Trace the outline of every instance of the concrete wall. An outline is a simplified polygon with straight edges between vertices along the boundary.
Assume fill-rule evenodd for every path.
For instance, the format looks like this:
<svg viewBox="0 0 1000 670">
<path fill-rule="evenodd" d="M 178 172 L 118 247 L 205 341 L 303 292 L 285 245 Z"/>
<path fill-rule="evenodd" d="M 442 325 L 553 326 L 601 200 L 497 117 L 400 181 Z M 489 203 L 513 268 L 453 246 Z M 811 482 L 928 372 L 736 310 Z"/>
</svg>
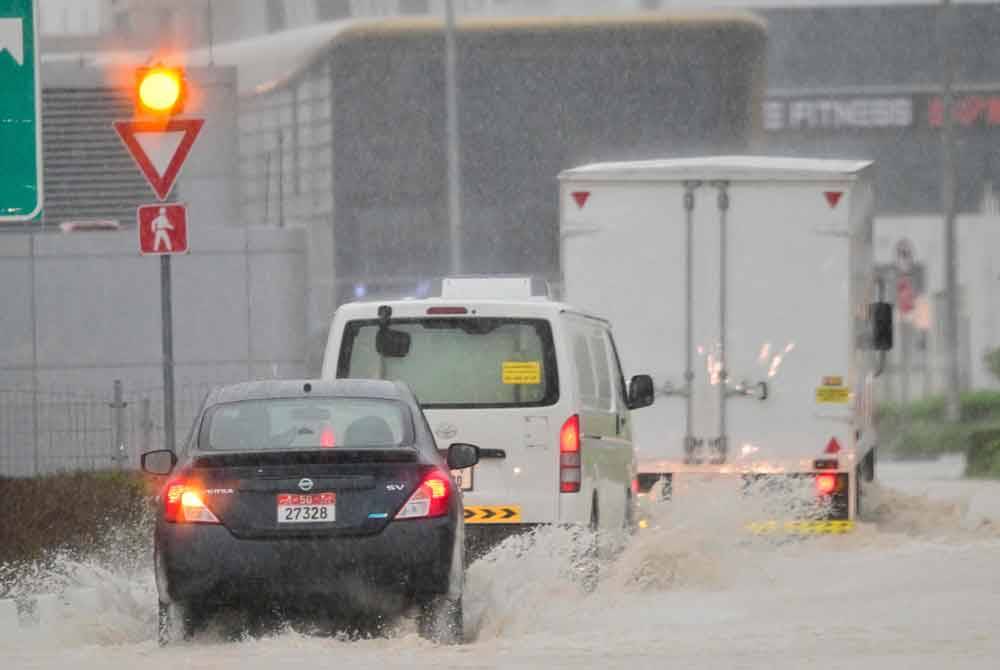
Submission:
<svg viewBox="0 0 1000 670">
<path fill-rule="evenodd" d="M 160 427 L 162 401 L 160 260 L 137 255 L 135 230 L 115 232 L 0 236 L 0 374 L 0 422 L 7 421 L 0 429 L 0 474 L 28 474 L 38 465 L 42 471 L 70 468 L 86 454 L 85 464 L 101 466 L 92 456 L 111 453 L 93 440 L 107 441 L 110 419 L 108 407 L 113 380 L 121 380 L 133 406 L 142 393 L 154 400 L 153 422 Z M 178 436 L 182 439 L 201 395 L 211 385 L 255 378 L 296 377 L 305 375 L 305 233 L 300 229 L 248 229 L 216 227 L 200 231 L 192 238 L 192 254 L 172 259 L 175 373 L 178 390 Z M 39 413 L 42 455 L 36 464 L 30 414 Z M 79 450 L 57 444 L 52 432 L 59 432 Z M 37 387 L 40 406 L 33 409 L 26 399 Z M 66 396 L 88 399 L 70 407 Z M 129 462 L 137 455 L 130 444 Z"/>
</svg>

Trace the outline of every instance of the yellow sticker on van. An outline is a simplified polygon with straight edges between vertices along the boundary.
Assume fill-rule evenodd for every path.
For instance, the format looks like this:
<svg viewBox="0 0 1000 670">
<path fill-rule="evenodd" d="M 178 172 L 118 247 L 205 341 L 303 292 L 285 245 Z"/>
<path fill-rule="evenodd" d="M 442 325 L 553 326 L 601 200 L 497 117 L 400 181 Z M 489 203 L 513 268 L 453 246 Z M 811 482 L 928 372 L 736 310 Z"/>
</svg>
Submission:
<svg viewBox="0 0 1000 670">
<path fill-rule="evenodd" d="M 536 385 L 541 383 L 541 363 L 537 361 L 519 362 L 521 361 L 505 361 L 502 365 L 502 380 L 505 385 Z"/>
<path fill-rule="evenodd" d="M 850 392 L 848 388 L 844 387 L 823 386 L 816 389 L 816 402 L 819 404 L 845 404 L 849 403 L 850 397 Z"/>
</svg>

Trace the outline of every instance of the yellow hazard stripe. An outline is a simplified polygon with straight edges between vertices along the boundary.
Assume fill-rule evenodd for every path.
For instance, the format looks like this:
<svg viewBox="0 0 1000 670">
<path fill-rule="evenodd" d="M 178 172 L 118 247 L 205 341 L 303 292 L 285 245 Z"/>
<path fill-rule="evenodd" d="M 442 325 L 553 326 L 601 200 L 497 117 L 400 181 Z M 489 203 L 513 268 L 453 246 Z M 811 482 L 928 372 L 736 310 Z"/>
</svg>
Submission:
<svg viewBox="0 0 1000 670">
<path fill-rule="evenodd" d="M 466 506 L 464 509 L 465 522 L 469 524 L 500 524 L 521 523 L 521 510 L 520 506 L 514 505 L 505 505 L 503 506 Z"/>
<path fill-rule="evenodd" d="M 842 534 L 850 532 L 854 529 L 854 521 L 848 520 L 806 520 L 802 521 L 789 521 L 781 522 L 777 521 L 757 522 L 749 524 L 748 529 L 755 534 L 785 533 L 806 535 L 831 534 Z"/>
</svg>

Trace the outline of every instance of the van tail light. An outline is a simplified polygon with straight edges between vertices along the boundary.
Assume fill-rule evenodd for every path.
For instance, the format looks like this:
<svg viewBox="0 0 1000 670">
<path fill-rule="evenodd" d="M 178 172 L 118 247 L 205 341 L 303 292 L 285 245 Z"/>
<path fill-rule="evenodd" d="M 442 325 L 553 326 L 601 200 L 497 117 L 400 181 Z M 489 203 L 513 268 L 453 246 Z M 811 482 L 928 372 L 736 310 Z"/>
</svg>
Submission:
<svg viewBox="0 0 1000 670">
<path fill-rule="evenodd" d="M 560 434 L 560 462 L 559 475 L 560 493 L 574 493 L 580 491 L 581 481 L 580 424 L 579 415 L 573 415 L 563 424 Z"/>
<path fill-rule="evenodd" d="M 172 482 L 167 486 L 164 496 L 164 520 L 170 523 L 193 523 L 216 524 L 220 523 L 218 519 L 203 501 L 203 493 L 197 488 L 183 482 Z"/>
<path fill-rule="evenodd" d="M 452 489 L 452 484 L 449 475 L 438 470 L 434 470 L 427 474 L 419 486 L 396 515 L 395 520 L 439 517 L 447 515 L 449 511 L 449 505 Z"/>
</svg>

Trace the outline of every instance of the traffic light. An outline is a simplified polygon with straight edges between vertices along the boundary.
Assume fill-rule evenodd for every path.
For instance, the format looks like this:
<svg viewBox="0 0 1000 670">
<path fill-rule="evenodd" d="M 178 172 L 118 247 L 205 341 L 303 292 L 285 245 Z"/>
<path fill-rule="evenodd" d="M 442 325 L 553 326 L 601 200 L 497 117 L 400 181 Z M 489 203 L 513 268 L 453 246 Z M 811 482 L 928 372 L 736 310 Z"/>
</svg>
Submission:
<svg viewBox="0 0 1000 670">
<path fill-rule="evenodd" d="M 183 69 L 157 65 L 156 66 L 139 68 L 136 72 L 136 106 L 139 113 L 146 116 L 169 117 L 183 112 L 187 93 L 187 85 Z"/>
</svg>

